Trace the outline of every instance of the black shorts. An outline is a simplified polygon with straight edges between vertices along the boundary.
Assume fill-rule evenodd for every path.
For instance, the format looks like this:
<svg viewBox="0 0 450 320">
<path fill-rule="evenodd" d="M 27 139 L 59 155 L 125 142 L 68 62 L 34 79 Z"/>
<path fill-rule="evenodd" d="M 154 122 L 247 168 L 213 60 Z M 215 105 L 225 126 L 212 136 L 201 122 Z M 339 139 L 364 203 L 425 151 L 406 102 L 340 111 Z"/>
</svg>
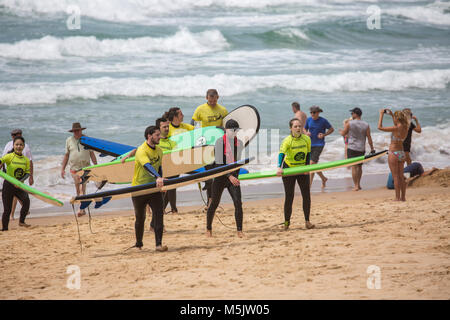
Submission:
<svg viewBox="0 0 450 320">
<path fill-rule="evenodd" d="M 311 161 L 317 163 L 319 160 L 319 158 L 324 148 L 324 146 L 312 146 L 311 149 Z"/>
<path fill-rule="evenodd" d="M 356 151 L 351 149 L 347 149 L 347 157 L 348 159 L 351 158 L 363 156 L 365 155 L 365 152 L 363 151 Z M 357 165 L 362 165 L 362 163 L 361 163 Z"/>
</svg>

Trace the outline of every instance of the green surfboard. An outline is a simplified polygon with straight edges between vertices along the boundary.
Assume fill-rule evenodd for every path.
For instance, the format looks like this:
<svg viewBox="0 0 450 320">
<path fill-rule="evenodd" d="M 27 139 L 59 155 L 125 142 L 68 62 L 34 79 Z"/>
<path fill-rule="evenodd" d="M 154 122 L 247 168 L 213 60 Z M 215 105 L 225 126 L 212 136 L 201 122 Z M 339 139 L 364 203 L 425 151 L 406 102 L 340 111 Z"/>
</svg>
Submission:
<svg viewBox="0 0 450 320">
<path fill-rule="evenodd" d="M 334 169 L 341 167 L 346 167 L 369 161 L 376 159 L 386 154 L 388 150 L 385 150 L 380 152 L 363 156 L 340 160 L 328 162 L 309 165 L 287 168 L 283 169 L 282 176 L 296 175 L 298 174 L 309 173 Z M 278 170 L 269 170 L 267 171 L 258 172 L 243 174 L 239 175 L 239 180 L 246 180 L 268 178 L 273 177 L 277 177 L 276 173 Z"/>
<path fill-rule="evenodd" d="M 1 177 L 16 186 L 30 194 L 36 198 L 37 198 L 47 203 L 57 206 L 63 206 L 63 202 L 43 192 L 37 190 L 12 177 L 8 175 L 4 172 L 0 170 L 0 177 Z"/>
</svg>

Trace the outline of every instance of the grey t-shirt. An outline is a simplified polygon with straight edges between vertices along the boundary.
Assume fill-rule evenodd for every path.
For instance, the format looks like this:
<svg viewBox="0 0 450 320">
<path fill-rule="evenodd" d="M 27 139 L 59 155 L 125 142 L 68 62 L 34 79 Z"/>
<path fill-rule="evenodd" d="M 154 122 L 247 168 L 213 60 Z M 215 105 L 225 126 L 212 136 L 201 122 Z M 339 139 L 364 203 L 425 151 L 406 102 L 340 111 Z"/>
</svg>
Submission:
<svg viewBox="0 0 450 320">
<path fill-rule="evenodd" d="M 367 130 L 370 124 L 362 120 L 351 120 L 349 123 L 350 129 L 349 127 L 348 140 L 348 149 L 356 151 L 365 152 L 365 147 L 367 134 Z"/>
</svg>

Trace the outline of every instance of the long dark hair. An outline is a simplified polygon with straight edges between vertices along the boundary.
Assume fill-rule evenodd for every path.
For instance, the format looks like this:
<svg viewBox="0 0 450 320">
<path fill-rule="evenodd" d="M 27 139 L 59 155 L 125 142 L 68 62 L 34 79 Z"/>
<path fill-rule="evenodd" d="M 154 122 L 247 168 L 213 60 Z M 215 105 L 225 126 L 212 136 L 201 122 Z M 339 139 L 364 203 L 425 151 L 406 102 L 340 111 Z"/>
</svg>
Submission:
<svg viewBox="0 0 450 320">
<path fill-rule="evenodd" d="M 24 144 L 25 147 L 25 139 L 21 136 L 16 136 L 15 138 L 14 136 L 13 143 L 13 148 L 9 151 L 6 153 L 10 153 L 14 152 L 14 145 L 15 141 L 19 139 L 22 140 L 22 141 Z"/>
<path fill-rule="evenodd" d="M 174 117 L 176 117 L 178 113 L 179 110 L 182 110 L 178 107 L 172 107 L 174 108 L 170 108 L 163 116 L 163 118 L 165 118 L 172 122 Z"/>
</svg>

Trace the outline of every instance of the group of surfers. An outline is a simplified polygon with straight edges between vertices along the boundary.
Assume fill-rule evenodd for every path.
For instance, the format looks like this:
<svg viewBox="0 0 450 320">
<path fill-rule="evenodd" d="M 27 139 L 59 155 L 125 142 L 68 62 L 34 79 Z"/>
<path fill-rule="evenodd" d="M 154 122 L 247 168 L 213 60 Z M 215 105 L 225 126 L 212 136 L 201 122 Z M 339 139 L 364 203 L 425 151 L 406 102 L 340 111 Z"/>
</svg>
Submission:
<svg viewBox="0 0 450 320">
<path fill-rule="evenodd" d="M 162 187 L 165 182 L 162 171 L 162 151 L 175 149 L 174 142 L 168 138 L 173 135 L 192 130 L 199 124 L 203 127 L 220 126 L 225 128 L 225 133 L 222 138 L 217 139 L 215 146 L 215 161 L 209 168 L 235 162 L 240 159 L 245 146 L 237 136 L 239 124 L 232 119 L 223 124 L 223 119 L 228 113 L 226 108 L 218 103 L 219 96 L 217 90 L 209 89 L 206 94 L 207 102 L 197 107 L 189 124 L 183 122 L 184 116 L 180 108 L 172 108 L 156 121 L 155 125 L 147 127 L 144 133 L 145 141 L 122 160 L 135 155 L 135 164 L 132 186 L 156 182 L 157 187 Z M 310 134 L 305 134 L 304 118 L 297 116 L 289 121 L 290 134 L 283 139 L 278 156 L 277 175 L 282 178 L 285 193 L 284 210 L 284 231 L 289 229 L 292 212 L 295 184 L 299 185 L 302 196 L 302 202 L 306 228 L 311 230 L 314 226 L 310 221 L 311 198 L 310 193 L 311 180 L 309 173 L 287 176 L 282 176 L 284 168 L 309 165 L 311 161 L 311 141 Z M 151 227 L 155 235 L 156 252 L 168 251 L 168 247 L 162 244 L 164 228 L 164 210 L 168 203 L 171 203 L 172 212 L 177 213 L 175 189 L 164 193 L 160 192 L 139 196 L 133 196 L 132 201 L 135 213 L 135 230 L 136 242 L 134 247 L 141 249 L 143 245 L 143 239 L 147 206 L 151 208 Z M 388 161 L 394 177 L 397 200 L 405 200 L 405 189 L 404 180 L 396 177 L 403 174 L 404 155 L 402 143 L 408 132 L 408 123 L 403 112 L 398 111 L 394 113 L 382 108 L 377 129 L 392 132 L 392 136 Z M 241 189 L 238 177 L 239 169 L 205 182 L 208 199 L 206 219 L 206 236 L 212 237 L 212 223 L 223 192 L 226 187 L 232 199 L 235 210 L 235 218 L 238 238 L 244 236 L 242 229 L 243 217 Z M 23 181 L 29 176 L 30 168 L 29 160 L 22 154 L 25 144 L 23 137 L 18 137 L 13 139 L 13 151 L 0 159 L 0 164 L 6 164 L 8 174 Z M 8 230 L 10 203 L 15 195 L 20 198 L 22 205 L 20 224 L 23 224 L 29 209 L 29 201 L 27 193 L 5 181 L 3 188 L 2 197 L 5 210 L 3 214 L 3 231 Z M 383 127 L 382 122 L 385 113 L 392 116 L 394 123 L 393 127 Z M 320 133 L 322 140 L 325 132 Z"/>
</svg>

